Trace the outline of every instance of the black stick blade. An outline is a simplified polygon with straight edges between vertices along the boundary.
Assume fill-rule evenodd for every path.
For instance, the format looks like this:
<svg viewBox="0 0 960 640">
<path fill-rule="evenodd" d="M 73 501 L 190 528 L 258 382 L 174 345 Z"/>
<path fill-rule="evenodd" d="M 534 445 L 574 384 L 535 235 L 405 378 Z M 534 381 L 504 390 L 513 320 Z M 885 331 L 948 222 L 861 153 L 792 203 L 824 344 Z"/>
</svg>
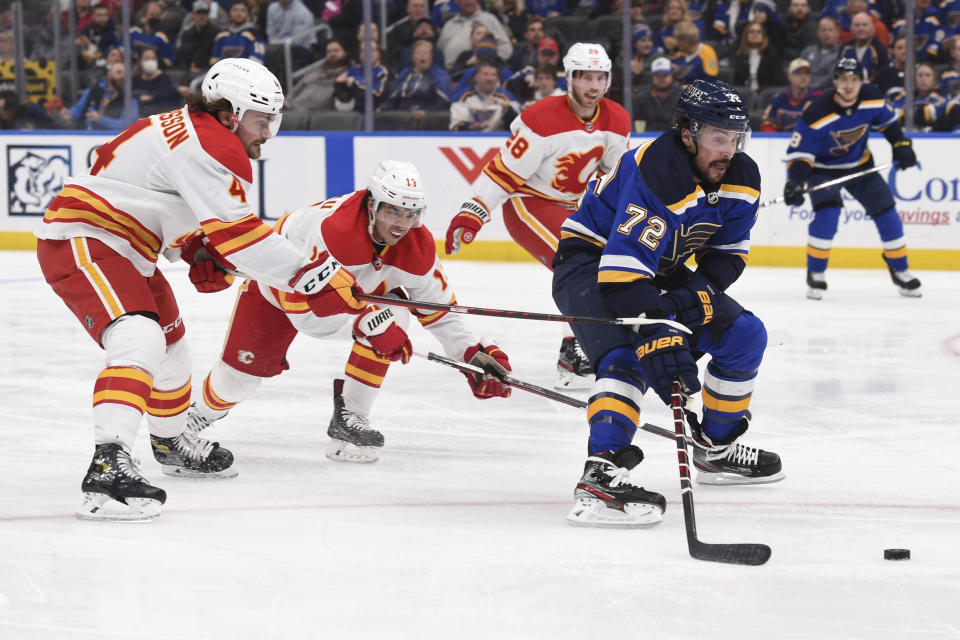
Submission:
<svg viewBox="0 0 960 640">
<path fill-rule="evenodd" d="M 756 566 L 765 564 L 771 556 L 771 548 L 764 544 L 743 543 L 739 544 L 717 544 L 705 543 L 698 540 L 690 540 L 689 545 L 689 552 L 692 557 L 700 560 L 733 564 Z"/>
</svg>

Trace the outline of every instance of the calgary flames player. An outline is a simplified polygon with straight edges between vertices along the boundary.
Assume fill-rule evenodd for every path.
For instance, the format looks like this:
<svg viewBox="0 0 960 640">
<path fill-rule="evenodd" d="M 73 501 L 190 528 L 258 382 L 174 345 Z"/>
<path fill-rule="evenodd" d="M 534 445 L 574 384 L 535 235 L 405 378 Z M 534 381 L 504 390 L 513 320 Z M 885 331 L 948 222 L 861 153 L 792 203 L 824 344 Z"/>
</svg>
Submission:
<svg viewBox="0 0 960 640">
<path fill-rule="evenodd" d="M 501 203 L 505 224 L 512 238 L 538 261 L 550 268 L 557 247 L 562 223 L 573 212 L 591 177 L 597 170 L 610 172 L 627 149 L 630 130 L 629 115 L 620 105 L 604 97 L 611 84 L 611 61 L 601 44 L 574 43 L 563 58 L 568 90 L 567 95 L 544 98 L 523 111 L 511 124 L 511 136 L 478 178 L 473 197 L 463 203 L 447 229 L 445 248 L 447 254 L 456 254 L 464 245 L 473 241 L 483 225 L 491 220 L 491 212 Z M 568 328 L 560 348 L 557 388 L 576 389 L 589 388 L 594 380 L 591 365 Z"/>
<path fill-rule="evenodd" d="M 447 304 L 457 303 L 440 264 L 432 234 L 420 224 L 427 200 L 417 168 L 412 163 L 384 160 L 373 170 L 366 188 L 291 212 L 279 220 L 274 229 L 306 254 L 330 254 L 353 275 L 364 290 Z M 202 401 L 191 407 L 187 430 L 200 432 L 254 392 L 265 377 L 274 377 L 287 369 L 286 352 L 299 331 L 313 337 L 331 336 L 349 320 L 346 314 L 321 318 L 311 313 L 302 293 L 282 291 L 265 281 L 251 281 L 243 284 L 232 316 L 222 355 L 204 380 Z M 334 441 L 326 455 L 330 460 L 366 463 L 378 460 L 376 449 L 384 445 L 383 435 L 368 422 L 369 412 L 392 361 L 408 362 L 413 350 L 404 328 L 409 315 L 405 308 L 371 306 L 354 321 L 354 342 L 345 369 L 345 378 L 334 380 L 334 410 L 327 433 Z M 507 355 L 488 339 L 477 340 L 456 314 L 414 310 L 412 315 L 439 340 L 448 355 L 502 374 L 511 370 Z M 466 377 L 474 395 L 481 399 L 510 396 L 510 388 L 491 376 Z"/>
<path fill-rule="evenodd" d="M 212 66 L 202 82 L 202 94 L 191 95 L 184 108 L 139 120 L 96 150 L 96 159 L 88 173 L 70 179 L 49 206 L 38 232 L 38 258 L 44 277 L 105 353 L 105 368 L 97 375 L 93 397 L 95 454 L 80 487 L 84 495 L 76 516 L 88 519 L 153 520 L 167 497 L 163 489 L 148 484 L 131 452 L 143 415 L 147 414 L 153 452 L 167 475 L 230 476 L 233 455 L 227 450 L 184 431 L 191 394 L 191 362 L 182 319 L 171 288 L 157 266 L 159 256 L 190 263 L 189 277 L 200 292 L 226 289 L 232 278 L 216 265 L 239 269 L 290 293 L 298 292 L 311 314 L 359 313 L 366 305 L 352 297 L 353 278 L 325 253 L 305 260 L 303 253 L 260 221 L 246 200 L 252 177 L 251 159 L 259 158 L 261 145 L 277 133 L 284 96 L 275 77 L 262 65 L 246 59 L 225 59 Z"/>
</svg>

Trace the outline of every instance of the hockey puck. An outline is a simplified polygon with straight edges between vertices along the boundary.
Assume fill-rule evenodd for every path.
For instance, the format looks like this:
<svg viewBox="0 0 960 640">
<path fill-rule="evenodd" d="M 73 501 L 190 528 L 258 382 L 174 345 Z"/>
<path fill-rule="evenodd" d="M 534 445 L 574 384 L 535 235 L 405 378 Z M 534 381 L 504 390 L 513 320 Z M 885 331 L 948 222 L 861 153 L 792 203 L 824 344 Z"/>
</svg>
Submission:
<svg viewBox="0 0 960 640">
<path fill-rule="evenodd" d="M 911 553 L 909 549 L 884 549 L 884 559 L 889 560 L 909 560 L 911 557 Z"/>
</svg>

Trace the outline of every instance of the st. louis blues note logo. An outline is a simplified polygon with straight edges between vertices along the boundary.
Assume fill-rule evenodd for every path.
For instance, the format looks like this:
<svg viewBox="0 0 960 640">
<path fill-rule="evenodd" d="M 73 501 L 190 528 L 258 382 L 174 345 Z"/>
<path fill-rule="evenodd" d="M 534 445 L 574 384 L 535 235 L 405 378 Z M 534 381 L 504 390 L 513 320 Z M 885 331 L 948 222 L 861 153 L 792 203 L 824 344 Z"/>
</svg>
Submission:
<svg viewBox="0 0 960 640">
<path fill-rule="evenodd" d="M 8 180 L 8 196 L 9 214 L 14 215 L 43 215 L 46 208 L 63 186 L 71 172 L 71 150 L 69 146 L 49 145 L 8 145 L 7 150 Z"/>
</svg>

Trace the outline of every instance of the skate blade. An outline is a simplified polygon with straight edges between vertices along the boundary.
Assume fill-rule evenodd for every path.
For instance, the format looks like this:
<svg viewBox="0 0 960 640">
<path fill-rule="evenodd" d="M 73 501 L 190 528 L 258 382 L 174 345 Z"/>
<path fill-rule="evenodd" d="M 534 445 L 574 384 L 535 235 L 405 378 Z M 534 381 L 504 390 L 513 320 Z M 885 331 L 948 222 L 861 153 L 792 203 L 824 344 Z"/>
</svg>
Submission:
<svg viewBox="0 0 960 640">
<path fill-rule="evenodd" d="M 922 293 L 920 289 L 915 289 L 911 290 L 900 288 L 898 286 L 898 290 L 901 296 L 905 297 L 916 298 L 922 297 Z"/>
<path fill-rule="evenodd" d="M 823 299 L 825 291 L 821 289 L 808 288 L 806 296 L 808 299 L 815 300 L 819 300 Z"/>
<path fill-rule="evenodd" d="M 628 503 L 623 511 L 609 507 L 602 500 L 594 499 L 577 499 L 573 507 L 565 518 L 573 525 L 582 526 L 618 528 L 636 528 L 652 526 L 662 521 L 662 513 L 658 507 L 642 503 Z"/>
<path fill-rule="evenodd" d="M 226 479 L 238 477 L 239 472 L 232 467 L 215 472 L 203 472 L 173 465 L 161 465 L 161 470 L 164 475 L 177 478 L 206 479 Z"/>
<path fill-rule="evenodd" d="M 579 376 L 565 369 L 558 367 L 557 379 L 553 388 L 560 390 L 584 390 L 591 389 L 595 380 L 595 375 Z"/>
<path fill-rule="evenodd" d="M 326 452 L 326 456 L 329 460 L 337 462 L 344 462 L 360 464 L 368 464 L 376 462 L 379 458 L 376 447 L 370 447 L 358 446 L 339 440 L 333 440 Z"/>
<path fill-rule="evenodd" d="M 150 522 L 157 519 L 161 512 L 161 503 L 157 500 L 145 498 L 127 498 L 127 505 L 114 500 L 105 494 L 87 492 L 83 494 L 81 504 L 74 514 L 78 519 L 87 520 L 122 522 Z"/>
<path fill-rule="evenodd" d="M 732 473 L 723 472 L 719 473 L 714 473 L 699 471 L 696 478 L 697 484 L 723 486 L 765 484 L 775 483 L 781 481 L 785 478 L 785 474 L 781 471 L 775 474 L 769 476 L 753 477 L 748 477 Z"/>
</svg>

